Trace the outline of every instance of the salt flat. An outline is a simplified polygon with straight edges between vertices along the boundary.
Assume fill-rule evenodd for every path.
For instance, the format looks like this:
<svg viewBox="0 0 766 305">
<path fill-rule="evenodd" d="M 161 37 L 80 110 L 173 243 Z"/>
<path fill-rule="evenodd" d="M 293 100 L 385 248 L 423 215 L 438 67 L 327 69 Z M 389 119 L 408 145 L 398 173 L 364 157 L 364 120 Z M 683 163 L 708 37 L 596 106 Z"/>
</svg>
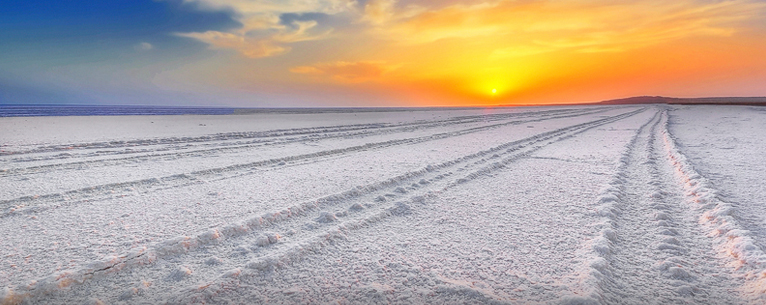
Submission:
<svg viewBox="0 0 766 305">
<path fill-rule="evenodd" d="M 742 304 L 766 302 L 766 230 L 763 186 L 766 110 L 747 106 L 705 106 L 625 105 L 318 113 L 262 113 L 242 115 L 0 118 L 0 258 L 0 299 L 4 303 L 57 304 L 86 303 L 130 304 L 247 303 L 502 303 L 625 304 L 690 303 Z"/>
</svg>

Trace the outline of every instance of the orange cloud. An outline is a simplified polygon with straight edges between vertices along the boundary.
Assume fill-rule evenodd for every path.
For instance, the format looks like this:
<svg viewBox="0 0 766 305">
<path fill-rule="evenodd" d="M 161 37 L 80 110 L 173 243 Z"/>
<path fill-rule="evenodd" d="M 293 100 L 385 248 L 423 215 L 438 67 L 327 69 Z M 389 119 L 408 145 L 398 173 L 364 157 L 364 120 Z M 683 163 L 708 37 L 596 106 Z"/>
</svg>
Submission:
<svg viewBox="0 0 766 305">
<path fill-rule="evenodd" d="M 338 81 L 355 83 L 368 81 L 380 78 L 384 74 L 396 68 L 396 66 L 387 64 L 386 62 L 372 61 L 348 62 L 341 61 L 330 63 L 321 63 L 310 66 L 300 66 L 289 69 L 292 73 L 320 76 L 329 76 Z"/>
<path fill-rule="evenodd" d="M 583 1 L 565 0 L 561 1 L 536 1 L 532 2 L 496 1 L 470 5 L 455 5 L 437 10 L 426 11 L 394 25 L 384 34 L 406 43 L 427 43 L 449 38 L 508 37 L 506 51 L 511 51 L 517 45 L 525 45 L 527 49 L 544 47 L 562 49 L 572 49 L 590 52 L 601 50 L 612 51 L 638 47 L 669 40 L 695 36 L 729 36 L 737 30 L 735 22 L 756 19 L 766 6 L 763 2 L 739 0 L 716 2 L 703 2 L 691 0 L 669 1 Z"/>
<path fill-rule="evenodd" d="M 493 50 L 489 58 L 494 60 L 495 59 L 499 59 L 513 57 L 521 57 L 540 54 L 551 52 L 556 50 L 556 48 L 546 46 L 538 45 L 520 45 L 516 46 L 497 49 Z"/>
</svg>

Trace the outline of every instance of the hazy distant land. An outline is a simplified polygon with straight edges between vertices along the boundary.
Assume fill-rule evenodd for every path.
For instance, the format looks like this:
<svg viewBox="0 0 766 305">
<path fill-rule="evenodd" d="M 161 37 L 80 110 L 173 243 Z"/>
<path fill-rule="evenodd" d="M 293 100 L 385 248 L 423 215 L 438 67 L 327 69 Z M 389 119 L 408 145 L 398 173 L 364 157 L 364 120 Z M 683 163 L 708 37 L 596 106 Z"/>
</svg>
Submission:
<svg viewBox="0 0 766 305">
<path fill-rule="evenodd" d="M 640 96 L 628 98 L 608 100 L 597 103 L 603 105 L 646 104 L 669 104 L 692 105 L 741 105 L 766 106 L 766 97 L 716 97 L 694 98 L 680 98 L 657 96 Z"/>
</svg>

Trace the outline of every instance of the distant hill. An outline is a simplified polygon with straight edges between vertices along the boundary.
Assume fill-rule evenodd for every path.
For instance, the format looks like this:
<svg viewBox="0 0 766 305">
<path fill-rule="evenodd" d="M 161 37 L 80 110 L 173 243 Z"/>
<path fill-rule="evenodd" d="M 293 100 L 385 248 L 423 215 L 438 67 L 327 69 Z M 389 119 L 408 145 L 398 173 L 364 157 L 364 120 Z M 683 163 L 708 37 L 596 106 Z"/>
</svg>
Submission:
<svg viewBox="0 0 766 305">
<path fill-rule="evenodd" d="M 609 100 L 597 103 L 597 104 L 610 105 L 637 104 L 669 104 L 692 105 L 741 105 L 766 106 L 766 97 L 720 97 L 698 98 L 679 98 L 656 96 L 639 96 L 629 98 Z"/>
</svg>

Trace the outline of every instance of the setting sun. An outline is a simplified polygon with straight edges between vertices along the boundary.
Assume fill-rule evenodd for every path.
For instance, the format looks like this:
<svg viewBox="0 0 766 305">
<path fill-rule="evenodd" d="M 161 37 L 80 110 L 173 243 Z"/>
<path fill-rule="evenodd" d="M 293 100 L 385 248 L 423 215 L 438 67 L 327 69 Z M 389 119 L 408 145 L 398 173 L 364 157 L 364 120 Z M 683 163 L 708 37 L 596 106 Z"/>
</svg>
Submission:
<svg viewBox="0 0 766 305">
<path fill-rule="evenodd" d="M 493 89 L 491 90 L 492 94 L 496 94 L 497 93 L 497 89 Z"/>
</svg>

